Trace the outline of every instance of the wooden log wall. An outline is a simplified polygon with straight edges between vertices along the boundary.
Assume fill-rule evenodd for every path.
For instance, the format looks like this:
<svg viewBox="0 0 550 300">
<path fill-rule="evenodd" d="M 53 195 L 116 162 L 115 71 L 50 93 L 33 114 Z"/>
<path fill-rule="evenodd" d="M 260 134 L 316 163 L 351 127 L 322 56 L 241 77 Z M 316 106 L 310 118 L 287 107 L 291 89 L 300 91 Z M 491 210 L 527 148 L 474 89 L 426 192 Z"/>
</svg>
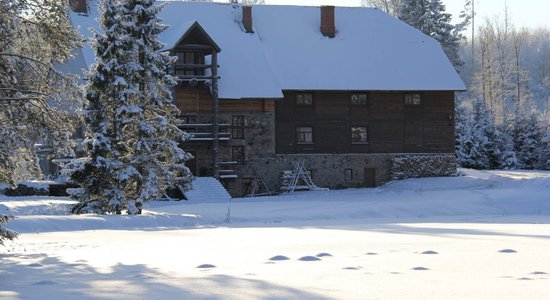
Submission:
<svg viewBox="0 0 550 300">
<path fill-rule="evenodd" d="M 405 105 L 405 93 L 399 92 L 367 92 L 368 98 L 366 106 L 351 105 L 350 97 L 353 92 L 313 92 L 313 106 L 302 106 L 296 105 L 296 92 L 285 92 L 285 100 L 275 102 L 276 122 L 276 152 L 280 154 L 289 153 L 454 153 L 454 92 L 450 91 L 434 92 L 421 92 L 422 98 L 422 104 L 418 106 Z M 296 127 L 313 127 L 314 143 L 305 145 L 296 144 Z M 351 139 L 351 126 L 367 127 L 368 133 L 368 144 L 352 144 Z"/>
</svg>

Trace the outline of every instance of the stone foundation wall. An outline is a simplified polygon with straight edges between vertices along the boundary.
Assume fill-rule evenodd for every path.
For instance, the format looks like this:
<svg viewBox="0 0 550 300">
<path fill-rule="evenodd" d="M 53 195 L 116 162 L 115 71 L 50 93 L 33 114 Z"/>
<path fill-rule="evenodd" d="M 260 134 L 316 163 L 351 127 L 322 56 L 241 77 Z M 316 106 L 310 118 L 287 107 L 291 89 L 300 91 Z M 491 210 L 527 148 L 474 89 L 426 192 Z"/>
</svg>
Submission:
<svg viewBox="0 0 550 300">
<path fill-rule="evenodd" d="M 229 192 L 235 197 L 242 196 L 246 191 L 244 190 L 247 185 L 255 176 L 254 167 L 260 172 L 271 192 L 279 192 L 281 182 L 280 177 L 282 172 L 286 170 L 293 170 L 293 160 L 304 160 L 305 168 L 312 173 L 312 179 L 317 186 L 333 189 L 365 187 L 365 168 L 375 168 L 375 184 L 380 185 L 392 180 L 421 177 L 452 176 L 457 175 L 456 160 L 453 154 L 325 154 L 276 154 L 271 157 L 256 158 L 248 160 L 246 165 L 236 167 L 239 178 L 228 182 L 226 186 Z M 345 175 L 346 169 L 352 169 L 352 180 L 346 180 Z"/>
</svg>

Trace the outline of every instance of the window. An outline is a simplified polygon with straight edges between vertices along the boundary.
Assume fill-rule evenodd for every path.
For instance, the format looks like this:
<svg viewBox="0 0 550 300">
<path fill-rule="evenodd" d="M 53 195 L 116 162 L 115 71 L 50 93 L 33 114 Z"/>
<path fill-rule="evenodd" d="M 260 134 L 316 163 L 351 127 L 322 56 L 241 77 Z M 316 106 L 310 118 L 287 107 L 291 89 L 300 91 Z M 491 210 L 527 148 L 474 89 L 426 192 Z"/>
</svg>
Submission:
<svg viewBox="0 0 550 300">
<path fill-rule="evenodd" d="M 353 181 L 353 169 L 346 169 L 344 170 L 345 172 L 345 180 L 346 182 L 350 182 Z"/>
<path fill-rule="evenodd" d="M 367 137 L 367 127 L 351 127 L 351 139 L 352 143 L 359 144 L 364 144 L 368 142 Z"/>
<path fill-rule="evenodd" d="M 313 144 L 313 128 L 311 127 L 298 127 L 296 128 L 297 138 L 297 144 Z"/>
<path fill-rule="evenodd" d="M 236 162 L 240 165 L 244 165 L 245 159 L 244 146 L 233 146 L 232 149 L 232 160 Z"/>
<path fill-rule="evenodd" d="M 366 106 L 367 104 L 367 94 L 363 94 L 365 93 L 361 94 L 352 94 L 351 97 L 351 105 L 356 106 Z"/>
<path fill-rule="evenodd" d="M 313 104 L 313 95 L 310 93 L 301 93 L 296 95 L 296 105 L 301 106 L 312 106 Z"/>
<path fill-rule="evenodd" d="M 405 97 L 405 105 L 417 106 L 421 105 L 422 101 L 422 99 L 421 94 L 415 93 L 411 93 L 413 94 L 406 94 Z"/>
<path fill-rule="evenodd" d="M 231 137 L 234 139 L 243 139 L 244 137 L 244 116 L 233 116 L 232 118 L 232 122 Z"/>
</svg>

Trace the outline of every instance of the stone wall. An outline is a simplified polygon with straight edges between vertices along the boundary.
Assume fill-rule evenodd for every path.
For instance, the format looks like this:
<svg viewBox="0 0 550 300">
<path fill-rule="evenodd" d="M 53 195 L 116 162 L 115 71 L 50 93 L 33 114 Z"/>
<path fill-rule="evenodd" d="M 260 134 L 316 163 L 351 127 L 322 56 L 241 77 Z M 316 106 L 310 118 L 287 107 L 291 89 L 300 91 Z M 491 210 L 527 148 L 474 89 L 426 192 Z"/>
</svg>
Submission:
<svg viewBox="0 0 550 300">
<path fill-rule="evenodd" d="M 226 186 L 233 197 L 243 196 L 244 188 L 255 176 L 255 169 L 259 171 L 271 192 L 279 192 L 281 182 L 280 177 L 282 172 L 286 170 L 293 170 L 293 160 L 305 161 L 305 169 L 312 172 L 312 179 L 317 186 L 333 189 L 366 187 L 365 168 L 375 168 L 375 184 L 380 185 L 392 180 L 421 177 L 452 176 L 457 175 L 456 160 L 453 154 L 326 154 L 276 154 L 271 157 L 259 157 L 248 160 L 247 164 L 237 167 L 237 173 L 239 177 Z M 346 169 L 352 170 L 352 180 L 346 180 L 345 175 Z"/>
</svg>

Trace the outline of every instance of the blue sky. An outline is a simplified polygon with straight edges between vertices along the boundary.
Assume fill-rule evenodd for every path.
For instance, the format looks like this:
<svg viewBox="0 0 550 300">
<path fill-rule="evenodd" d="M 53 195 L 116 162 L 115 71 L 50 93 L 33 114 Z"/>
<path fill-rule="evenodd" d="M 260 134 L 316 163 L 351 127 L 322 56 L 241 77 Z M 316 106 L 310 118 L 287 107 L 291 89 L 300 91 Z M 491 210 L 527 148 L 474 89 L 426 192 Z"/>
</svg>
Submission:
<svg viewBox="0 0 550 300">
<path fill-rule="evenodd" d="M 514 24 L 519 27 L 527 27 L 531 28 L 540 27 L 545 27 L 550 28 L 550 0 L 507 0 L 509 14 Z M 504 9 L 506 0 L 476 0 L 476 8 L 478 20 L 488 17 L 492 18 L 498 15 L 504 16 Z M 340 6 L 359 6 L 362 0 L 265 0 L 269 4 L 282 4 L 305 5 L 313 5 L 328 4 Z M 456 16 L 462 10 L 464 1 L 462 0 L 443 0 L 447 7 L 447 11 Z"/>
</svg>

